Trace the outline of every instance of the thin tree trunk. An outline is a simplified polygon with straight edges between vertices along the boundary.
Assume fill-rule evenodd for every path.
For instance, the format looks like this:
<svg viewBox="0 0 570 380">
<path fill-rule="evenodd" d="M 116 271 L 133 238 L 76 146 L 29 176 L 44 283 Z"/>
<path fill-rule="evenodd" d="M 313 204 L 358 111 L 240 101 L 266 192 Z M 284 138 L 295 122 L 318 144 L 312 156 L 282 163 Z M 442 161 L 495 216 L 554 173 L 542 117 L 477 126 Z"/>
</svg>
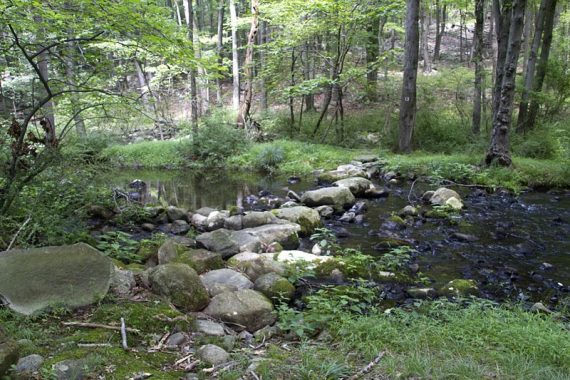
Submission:
<svg viewBox="0 0 570 380">
<path fill-rule="evenodd" d="M 198 103 L 197 94 L 196 71 L 194 65 L 192 65 L 189 73 L 190 91 L 191 113 L 191 123 L 193 134 L 197 133 L 198 127 Z M 187 37 L 192 45 L 192 55 L 195 56 L 194 37 L 194 27 L 193 23 L 194 15 L 193 9 L 192 0 L 183 0 L 183 5 L 185 10 L 185 14 L 187 26 Z"/>
<path fill-rule="evenodd" d="M 232 53 L 232 72 L 233 86 L 232 105 L 234 110 L 238 111 L 240 107 L 240 91 L 239 68 L 239 60 L 237 34 L 237 27 L 238 19 L 237 14 L 236 5 L 234 0 L 229 0 L 231 24 Z"/>
<path fill-rule="evenodd" d="M 430 59 L 429 50 L 428 37 L 429 39 L 429 20 L 428 13 L 426 9 L 428 5 L 425 2 L 421 8 L 421 20 L 422 26 L 421 31 L 422 49 L 423 61 L 424 59 L 423 66 L 423 73 L 430 73 L 432 70 Z"/>
<path fill-rule="evenodd" d="M 476 20 L 474 38 L 474 55 L 473 59 L 475 66 L 474 100 L 472 120 L 472 130 L 474 134 L 479 134 L 481 127 L 481 116 L 482 94 L 483 70 L 483 40 L 484 18 L 484 14 L 485 0 L 476 0 L 475 9 L 475 16 Z"/>
<path fill-rule="evenodd" d="M 66 58 L 66 75 L 68 81 L 75 85 L 76 81 L 76 73 L 75 50 L 75 46 L 73 42 L 68 42 L 68 55 Z M 86 130 L 85 123 L 81 114 L 78 110 L 77 101 L 72 97 L 71 103 L 76 132 L 81 139 L 85 138 L 87 134 Z"/>
<path fill-rule="evenodd" d="M 412 136 L 415 123 L 416 111 L 416 86 L 419 51 L 419 0 L 407 0 L 406 29 L 405 53 L 402 92 L 400 107 L 399 136 L 399 152 L 410 152 Z"/>
<path fill-rule="evenodd" d="M 554 21 L 556 10 L 557 0 L 549 0 L 549 3 L 546 9 L 544 20 L 543 40 L 542 43 L 540 59 L 537 68 L 535 81 L 532 89 L 535 94 L 541 92 L 546 74 L 548 61 L 552 42 Z M 528 116 L 528 120 L 526 124 L 526 130 L 532 130 L 535 126 L 536 121 L 540 104 L 537 98 L 533 96 L 529 109 Z"/>
<path fill-rule="evenodd" d="M 460 55 L 460 62 L 464 62 L 464 45 L 463 38 L 464 20 L 465 18 L 462 10 L 460 10 L 460 18 L 459 33 L 459 37 L 460 49 L 459 47 Z"/>
<path fill-rule="evenodd" d="M 42 51 L 38 57 L 37 65 L 39 70 L 39 74 L 45 83 L 49 83 L 49 51 L 42 49 Z M 45 104 L 42 108 L 44 112 L 44 119 L 49 123 L 49 127 L 53 131 L 55 131 L 55 120 L 54 105 L 52 100 L 50 98 Z M 34 19 L 36 23 L 42 23 L 43 21 L 40 16 L 35 16 Z M 44 47 L 40 45 L 40 48 Z"/>
<path fill-rule="evenodd" d="M 310 46 L 308 42 L 304 43 L 304 48 L 302 52 L 303 64 L 303 73 L 305 81 L 312 79 L 311 74 L 311 65 Z M 315 110 L 314 94 L 310 93 L 304 95 L 305 111 L 311 111 Z"/>
<path fill-rule="evenodd" d="M 444 4 L 442 9 L 441 7 L 440 9 L 439 0 L 437 0 L 436 3 L 436 37 L 434 49 L 434 61 L 439 61 L 440 57 L 441 44 L 442 38 L 445 33 L 446 26 L 447 4 Z"/>
<path fill-rule="evenodd" d="M 524 132 L 527 119 L 527 115 L 531 89 L 533 88 L 538 54 L 542 39 L 543 32 L 545 25 L 545 16 L 546 10 L 551 1 L 552 0 L 542 0 L 540 6 L 538 14 L 537 14 L 535 27 L 532 44 L 525 69 L 524 78 L 524 86 L 522 90 L 521 101 L 519 107 L 519 113 L 517 123 L 517 132 Z"/>
<path fill-rule="evenodd" d="M 379 52 L 378 36 L 380 27 L 380 18 L 374 17 L 367 26 L 367 39 L 365 53 L 366 51 L 367 75 L 367 82 L 366 93 L 368 101 L 376 103 L 378 96 L 377 97 L 378 75 L 377 63 Z"/>
<path fill-rule="evenodd" d="M 509 137 L 509 130 L 511 125 L 516 81 L 516 71 L 521 45 L 522 30 L 523 31 L 526 0 L 514 0 L 512 6 L 512 13 L 510 26 L 508 36 L 507 50 L 501 87 L 499 107 L 493 121 L 493 128 L 490 146 L 485 158 L 485 162 L 488 166 L 495 163 L 502 166 L 512 166 L 512 160 L 510 156 Z"/>
<path fill-rule="evenodd" d="M 261 46 L 260 53 L 260 67 L 263 68 L 266 66 L 266 57 L 265 46 L 264 46 L 267 42 L 267 27 L 268 29 L 267 21 L 262 21 L 261 24 L 259 34 L 259 45 Z M 260 84 L 261 90 L 261 106 L 263 111 L 267 111 L 269 107 L 268 97 L 267 90 L 267 86 L 265 78 L 265 75 L 262 75 Z"/>
<path fill-rule="evenodd" d="M 290 78 L 290 83 L 291 87 L 295 86 L 295 67 L 297 58 L 294 50 L 292 50 L 291 55 Z M 291 136 L 293 136 L 293 133 L 295 124 L 294 101 L 294 97 L 290 94 L 289 99 L 290 118 L 291 128 Z"/>
<path fill-rule="evenodd" d="M 253 94 L 253 81 L 254 77 L 253 66 L 253 50 L 257 33 L 259 28 L 258 16 L 259 14 L 259 0 L 252 0 L 252 17 L 251 26 L 248 38 L 244 64 L 245 87 L 244 100 L 240 108 L 237 120 L 237 128 L 245 128 L 250 119 L 250 113 Z"/>
<path fill-rule="evenodd" d="M 218 66 L 221 68 L 223 64 L 223 58 L 222 54 L 223 50 L 223 30 L 224 16 L 225 4 L 226 0 L 219 0 L 218 10 L 217 29 L 217 44 Z M 216 80 L 216 101 L 219 107 L 223 104 L 222 93 L 223 89 L 222 84 L 222 78 L 218 77 Z M 218 75 L 221 76 L 221 74 Z"/>
</svg>

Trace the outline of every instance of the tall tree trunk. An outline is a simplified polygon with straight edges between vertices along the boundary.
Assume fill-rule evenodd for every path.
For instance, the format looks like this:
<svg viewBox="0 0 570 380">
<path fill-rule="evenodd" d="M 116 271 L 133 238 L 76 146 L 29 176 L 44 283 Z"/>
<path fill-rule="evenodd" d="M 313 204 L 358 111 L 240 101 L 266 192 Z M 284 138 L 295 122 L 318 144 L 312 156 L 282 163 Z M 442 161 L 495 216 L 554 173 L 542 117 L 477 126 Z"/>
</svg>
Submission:
<svg viewBox="0 0 570 380">
<path fill-rule="evenodd" d="M 505 0 L 493 0 L 493 13 L 495 17 L 495 26 L 497 41 L 497 55 L 495 69 L 495 80 L 493 92 L 493 105 L 492 109 L 494 121 L 501 101 L 501 90 L 502 86 L 509 39 L 509 32 L 511 23 L 512 13 L 510 3 Z"/>
<path fill-rule="evenodd" d="M 249 122 L 250 116 L 251 105 L 253 94 L 253 81 L 254 77 L 253 64 L 253 50 L 257 33 L 259 28 L 258 16 L 259 14 L 259 0 L 252 0 L 252 18 L 250 30 L 248 37 L 244 65 L 245 87 L 244 100 L 240 107 L 237 122 L 237 128 L 245 128 Z"/>
<path fill-rule="evenodd" d="M 441 43 L 443 35 L 444 35 L 446 26 L 447 4 L 444 4 L 441 9 L 439 0 L 436 0 L 436 36 L 434 50 L 434 61 L 438 61 L 440 58 Z"/>
<path fill-rule="evenodd" d="M 42 52 L 39 54 L 37 64 L 40 77 L 43 82 L 49 83 L 49 50 L 42 49 Z M 55 130 L 55 120 L 54 105 L 51 99 L 45 103 L 46 104 L 42 107 L 44 114 L 44 118 L 49 124 L 49 129 L 50 127 L 53 134 Z M 35 16 L 34 21 L 41 24 L 45 20 L 42 20 L 41 16 Z M 39 40 L 41 40 L 40 36 L 37 36 Z M 43 48 L 42 44 L 39 49 Z"/>
<path fill-rule="evenodd" d="M 527 119 L 527 115 L 531 89 L 533 88 L 538 53 L 542 39 L 543 32 L 545 25 L 545 16 L 546 10 L 551 0 L 542 0 L 540 6 L 536 19 L 534 34 L 532 43 L 524 73 L 524 86 L 522 90 L 521 99 L 519 107 L 519 113 L 517 123 L 517 132 L 524 132 Z"/>
<path fill-rule="evenodd" d="M 430 59 L 429 50 L 429 42 L 428 44 L 429 36 L 429 22 L 428 9 L 428 4 L 425 2 L 421 8 L 421 36 L 423 61 L 423 73 L 430 73 L 432 70 Z"/>
<path fill-rule="evenodd" d="M 217 29 L 217 44 L 218 66 L 221 68 L 223 64 L 223 58 L 222 54 L 223 50 L 223 34 L 224 14 L 225 4 L 226 0 L 219 0 L 218 8 Z M 223 104 L 222 93 L 223 88 L 222 85 L 222 79 L 220 73 L 219 76 L 216 80 L 216 101 L 219 107 Z"/>
<path fill-rule="evenodd" d="M 472 130 L 474 134 L 480 134 L 481 125 L 482 88 L 483 76 L 483 42 L 484 20 L 484 16 L 485 0 L 476 0 L 475 7 L 475 16 L 476 20 L 474 38 L 474 54 L 473 59 L 475 66 L 474 99 L 472 121 Z"/>
<path fill-rule="evenodd" d="M 240 107 L 240 91 L 239 68 L 239 60 L 237 34 L 237 25 L 238 21 L 236 5 L 234 0 L 229 0 L 231 27 L 232 51 L 232 78 L 233 82 L 232 105 L 234 110 L 238 111 Z"/>
<path fill-rule="evenodd" d="M 420 0 L 407 0 L 406 31 L 404 67 L 402 93 L 400 104 L 399 131 L 399 152 L 410 152 L 412 136 L 415 123 L 416 111 L 416 89 L 417 73 L 419 53 L 419 12 Z"/>
<path fill-rule="evenodd" d="M 268 25 L 267 21 L 261 21 L 259 33 L 259 37 L 258 41 L 261 48 L 259 57 L 260 61 L 260 67 L 263 68 L 266 66 L 266 55 L 265 46 L 264 46 L 267 42 Z M 267 90 L 267 86 L 265 78 L 265 75 L 262 75 L 260 83 L 261 91 L 260 98 L 261 96 L 261 106 L 263 111 L 267 111 L 269 107 L 268 97 Z"/>
<path fill-rule="evenodd" d="M 76 64 L 75 60 L 76 55 L 75 50 L 75 44 L 72 42 L 68 42 L 68 53 L 65 64 L 66 66 L 66 72 L 67 80 L 75 86 L 76 80 Z M 85 123 L 81 114 L 79 111 L 77 101 L 72 96 L 71 103 L 76 132 L 81 139 L 85 138 L 87 134 L 86 130 Z"/>
<path fill-rule="evenodd" d="M 556 10 L 557 0 L 550 0 L 545 12 L 543 36 L 540 58 L 537 68 L 535 81 L 532 90 L 534 94 L 541 92 L 546 74 L 548 62 L 552 41 L 552 36 Z M 537 98 L 533 96 L 528 113 L 528 119 L 526 123 L 526 130 L 532 130 L 535 126 L 539 108 L 539 102 Z"/>
<path fill-rule="evenodd" d="M 310 46 L 309 42 L 305 42 L 303 52 L 302 50 L 303 66 L 303 75 L 305 81 L 312 79 L 311 72 L 311 63 Z M 311 111 L 315 110 L 314 94 L 310 93 L 304 95 L 305 111 Z"/>
<path fill-rule="evenodd" d="M 464 45 L 463 34 L 464 24 L 465 18 L 464 13 L 461 9 L 460 12 L 460 18 L 459 33 L 459 37 L 460 49 L 459 47 L 460 55 L 460 62 L 464 62 Z"/>
<path fill-rule="evenodd" d="M 378 36 L 380 27 L 380 21 L 378 17 L 373 17 L 367 25 L 367 36 L 365 53 L 366 51 L 367 75 L 367 82 L 366 93 L 368 101 L 373 102 L 377 101 L 378 72 L 377 63 L 379 52 Z"/>
<path fill-rule="evenodd" d="M 508 47 L 504 64 L 503 76 L 500 90 L 500 101 L 497 113 L 493 119 L 493 128 L 490 146 L 485 158 L 485 162 L 488 166 L 495 163 L 502 166 L 512 166 L 512 161 L 510 156 L 509 137 L 509 130 L 511 125 L 516 79 L 516 71 L 521 45 L 521 40 L 524 23 L 526 0 L 514 0 L 512 4 L 512 13 L 510 26 L 508 36 Z"/>
<path fill-rule="evenodd" d="M 290 79 L 290 85 L 291 87 L 295 86 L 296 82 L 295 81 L 295 70 L 297 57 L 295 54 L 295 50 L 293 49 L 291 53 Z M 293 132 L 295 128 L 295 124 L 294 101 L 294 97 L 290 94 L 289 99 L 290 119 L 291 127 L 290 129 L 291 133 L 291 137 L 293 136 Z"/>
<path fill-rule="evenodd" d="M 193 133 L 197 133 L 198 127 L 198 104 L 197 93 L 196 72 L 196 68 L 192 65 L 189 73 L 190 91 L 191 113 L 191 124 Z M 194 35 L 194 14 L 193 9 L 192 0 L 183 0 L 184 7 L 187 26 L 187 37 L 191 44 L 192 56 L 195 56 Z"/>
</svg>

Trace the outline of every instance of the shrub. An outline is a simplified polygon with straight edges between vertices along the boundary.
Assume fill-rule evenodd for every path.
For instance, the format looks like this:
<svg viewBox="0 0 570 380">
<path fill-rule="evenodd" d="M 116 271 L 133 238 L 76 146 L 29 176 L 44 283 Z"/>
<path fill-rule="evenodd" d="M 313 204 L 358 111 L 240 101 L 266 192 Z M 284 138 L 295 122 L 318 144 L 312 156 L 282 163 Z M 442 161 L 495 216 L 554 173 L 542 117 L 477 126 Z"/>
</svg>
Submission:
<svg viewBox="0 0 570 380">
<path fill-rule="evenodd" d="M 278 169 L 279 165 L 283 162 L 285 157 L 283 148 L 280 146 L 270 145 L 264 147 L 257 155 L 255 159 L 255 167 L 259 170 L 272 173 Z"/>
</svg>

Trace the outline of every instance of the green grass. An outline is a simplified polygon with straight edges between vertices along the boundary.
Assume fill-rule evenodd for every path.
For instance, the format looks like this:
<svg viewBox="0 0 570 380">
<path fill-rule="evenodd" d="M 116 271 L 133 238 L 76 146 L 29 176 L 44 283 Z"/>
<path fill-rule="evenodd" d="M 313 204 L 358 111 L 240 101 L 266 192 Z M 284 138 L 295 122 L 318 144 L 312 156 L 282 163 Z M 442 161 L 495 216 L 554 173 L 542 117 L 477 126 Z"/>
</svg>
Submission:
<svg viewBox="0 0 570 380">
<path fill-rule="evenodd" d="M 180 140 L 168 140 L 166 141 L 149 141 L 123 145 L 113 145 L 104 149 L 101 154 L 102 158 L 108 161 L 111 165 L 119 167 L 146 168 L 178 168 L 182 167 L 184 163 L 179 151 L 180 144 Z"/>
<path fill-rule="evenodd" d="M 333 379 L 353 374 L 370 362 L 382 351 L 386 355 L 365 379 L 398 378 L 435 379 L 570 379 L 570 334 L 567 326 L 554 317 L 525 312 L 520 307 L 498 306 L 490 307 L 482 302 L 476 302 L 465 308 L 446 302 L 434 301 L 408 311 L 395 309 L 389 314 L 381 313 L 357 317 L 346 314 L 338 314 L 328 327 L 332 342 L 305 341 L 291 351 L 287 351 L 278 346 L 270 348 L 270 357 L 275 361 L 268 361 L 257 374 L 269 379 Z"/>
</svg>

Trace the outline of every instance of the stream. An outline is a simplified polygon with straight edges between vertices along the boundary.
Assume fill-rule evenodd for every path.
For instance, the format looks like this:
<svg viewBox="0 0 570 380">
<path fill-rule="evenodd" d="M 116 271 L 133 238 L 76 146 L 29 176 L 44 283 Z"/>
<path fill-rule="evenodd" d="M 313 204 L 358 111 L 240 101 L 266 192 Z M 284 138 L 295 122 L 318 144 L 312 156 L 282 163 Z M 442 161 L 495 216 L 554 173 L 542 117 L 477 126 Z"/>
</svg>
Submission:
<svg viewBox="0 0 570 380">
<path fill-rule="evenodd" d="M 365 200 L 367 207 L 363 224 L 348 224 L 339 222 L 337 218 L 323 221 L 327 227 L 342 232 L 339 241 L 343 247 L 357 248 L 368 254 L 381 255 L 377 247 L 387 237 L 402 239 L 411 243 L 419 253 L 416 259 L 422 273 L 433 282 L 431 286 L 437 288 L 456 278 L 469 278 L 477 281 L 484 296 L 493 299 L 531 300 L 555 303 L 559 297 L 570 292 L 570 190 L 553 190 L 546 192 L 527 192 L 517 196 L 501 191 L 490 194 L 481 189 L 464 187 L 452 187 L 462 195 L 465 207 L 461 213 L 448 218 L 415 218 L 404 226 L 389 222 L 389 218 L 408 204 L 420 205 L 422 192 L 438 188 L 426 183 L 403 181 L 397 185 L 390 185 L 376 179 L 374 185 L 388 189 L 391 194 L 386 198 Z M 191 210 L 207 206 L 226 210 L 241 198 L 245 209 L 268 209 L 257 201 L 260 193 L 285 198 L 288 189 L 298 193 L 318 187 L 313 177 L 301 178 L 299 182 L 289 181 L 287 177 L 265 177 L 254 174 L 232 174 L 219 171 L 203 174 L 189 172 L 139 171 L 120 170 L 100 178 L 110 187 L 124 189 L 135 179 L 143 180 L 147 186 L 142 202 L 158 201 Z M 304 238 L 301 249 L 310 251 L 311 242 Z"/>
</svg>

